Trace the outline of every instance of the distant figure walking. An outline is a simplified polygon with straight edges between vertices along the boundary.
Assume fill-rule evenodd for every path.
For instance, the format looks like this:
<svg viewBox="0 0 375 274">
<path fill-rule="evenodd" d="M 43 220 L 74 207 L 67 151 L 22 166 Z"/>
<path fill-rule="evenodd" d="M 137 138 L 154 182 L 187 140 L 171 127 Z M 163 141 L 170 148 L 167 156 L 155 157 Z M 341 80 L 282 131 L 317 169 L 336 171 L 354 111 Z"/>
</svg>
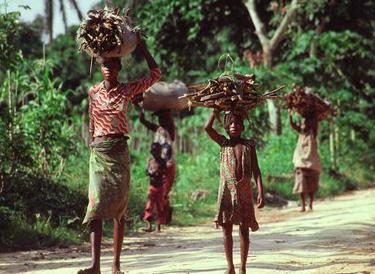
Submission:
<svg viewBox="0 0 375 274">
<path fill-rule="evenodd" d="M 167 172 L 164 178 L 163 189 L 164 187 L 164 206 L 165 220 L 166 224 L 170 224 L 172 217 L 172 208 L 170 202 L 169 194 L 175 181 L 176 175 L 176 152 L 174 143 L 175 139 L 175 126 L 173 118 L 171 114 L 170 110 L 162 110 L 154 113 L 158 116 L 159 125 L 153 123 L 146 120 L 142 111 L 140 114 L 140 122 L 155 133 L 154 139 L 153 141 L 158 143 L 162 145 L 164 157 L 163 158 L 167 160 Z"/>
<path fill-rule="evenodd" d="M 292 112 L 289 112 L 290 122 L 292 128 L 297 131 L 299 135 L 296 148 L 295 149 L 293 157 L 293 162 L 295 169 L 295 182 L 293 190 L 293 193 L 299 193 L 301 198 L 301 212 L 306 211 L 305 198 L 306 194 L 310 197 L 309 210 L 313 210 L 314 195 L 319 186 L 319 178 L 321 169 L 321 165 L 318 152 L 317 136 L 318 132 L 319 120 L 317 113 L 313 112 L 309 112 L 302 116 L 301 122 L 297 123 L 293 121 Z"/>
<path fill-rule="evenodd" d="M 148 165 L 146 170 L 146 174 L 150 179 L 150 183 L 146 205 L 145 207 L 144 218 L 147 224 L 146 232 L 152 232 L 152 227 L 153 211 L 156 206 L 156 217 L 157 231 L 160 232 L 161 230 L 161 224 L 165 224 L 164 205 L 164 197 L 163 180 L 167 173 L 167 169 L 166 162 L 162 157 L 162 146 L 156 142 L 152 144 L 151 149 L 152 158 L 148 160 Z"/>
</svg>

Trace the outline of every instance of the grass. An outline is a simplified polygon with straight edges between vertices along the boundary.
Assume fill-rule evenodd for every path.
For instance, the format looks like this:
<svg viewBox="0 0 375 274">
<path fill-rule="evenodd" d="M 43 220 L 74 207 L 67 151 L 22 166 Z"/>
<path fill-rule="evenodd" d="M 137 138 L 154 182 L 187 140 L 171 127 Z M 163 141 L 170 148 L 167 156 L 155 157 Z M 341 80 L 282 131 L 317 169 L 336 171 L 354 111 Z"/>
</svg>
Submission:
<svg viewBox="0 0 375 274">
<path fill-rule="evenodd" d="M 44 248 L 54 246 L 64 247 L 81 242 L 80 234 L 64 225 L 56 227 L 52 227 L 48 219 L 36 218 L 35 222 L 31 224 L 27 222 L 25 218 L 17 212 L 11 210 L 5 207 L 0 207 L 1 228 L 0 229 L 0 252 L 3 252 L 17 250 L 23 250 Z"/>
<path fill-rule="evenodd" d="M 199 146 L 196 154 L 179 153 L 177 157 L 177 177 L 171 197 L 174 210 L 172 224 L 181 226 L 192 225 L 213 221 L 216 206 L 217 190 L 220 181 L 219 158 L 219 146 L 208 139 L 205 134 L 200 134 L 195 141 Z M 17 249 L 44 248 L 51 246 L 63 246 L 88 240 L 87 230 L 77 229 L 83 216 L 76 216 L 75 230 L 70 228 L 67 220 L 62 220 L 58 226 L 52 224 L 48 218 L 37 217 L 33 223 L 28 223 L 24 217 L 17 212 L 8 208 L 0 207 L 0 241 L 1 245 L 0 251 L 7 251 Z M 258 146 L 257 151 L 259 164 L 262 172 L 263 180 L 266 191 L 290 200 L 297 200 L 299 196 L 292 193 L 294 181 L 292 158 L 297 135 L 286 127 L 282 137 L 271 135 L 266 137 L 267 141 L 263 147 Z M 327 167 L 321 172 L 320 187 L 316 197 L 331 197 L 349 190 L 368 187 L 374 183 L 374 173 L 362 164 L 350 165 L 349 162 L 342 165 L 340 172 L 332 173 Z M 132 169 L 131 189 L 128 213 L 127 232 L 136 231 L 143 226 L 142 218 L 149 182 L 144 172 L 149 154 L 144 146 L 141 151 L 131 149 Z M 89 150 L 85 147 L 80 154 L 67 159 L 65 170 L 62 176 L 62 180 L 67 187 L 86 196 L 88 184 L 88 168 Z M 328 151 L 326 142 L 320 148 L 320 154 L 323 163 L 327 163 L 329 159 Z M 112 222 L 105 222 L 104 235 L 112 239 Z M 195 192 L 204 193 L 203 197 L 197 199 L 193 198 Z"/>
</svg>

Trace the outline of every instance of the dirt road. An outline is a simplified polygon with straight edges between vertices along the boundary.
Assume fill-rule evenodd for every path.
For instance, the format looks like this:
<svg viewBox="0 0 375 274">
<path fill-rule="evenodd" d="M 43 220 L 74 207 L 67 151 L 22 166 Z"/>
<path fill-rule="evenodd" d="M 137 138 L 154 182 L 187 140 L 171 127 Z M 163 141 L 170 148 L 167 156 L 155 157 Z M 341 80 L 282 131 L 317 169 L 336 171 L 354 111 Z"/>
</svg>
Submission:
<svg viewBox="0 0 375 274">
<path fill-rule="evenodd" d="M 334 199 L 318 202 L 314 212 L 303 213 L 297 213 L 297 208 L 264 210 L 257 213 L 261 228 L 258 232 L 251 234 L 251 250 L 248 267 L 248 273 L 371 273 L 375 273 L 375 189 L 351 193 Z M 123 252 L 122 267 L 128 274 L 150 274 L 157 273 L 161 274 L 184 273 L 223 273 L 226 265 L 223 253 L 221 231 L 214 229 L 211 224 L 191 227 L 170 227 L 163 233 L 140 234 L 126 239 Z M 43 251 L 23 252 L 0 254 L 0 273 L 62 273 L 75 273 L 79 269 L 89 265 L 90 260 L 89 247 L 86 243 L 81 247 Z M 105 243 L 103 247 L 102 266 L 102 273 L 110 273 L 111 259 L 111 248 L 110 243 Z M 238 268 L 239 259 L 238 236 L 235 232 L 235 262 Z"/>
</svg>

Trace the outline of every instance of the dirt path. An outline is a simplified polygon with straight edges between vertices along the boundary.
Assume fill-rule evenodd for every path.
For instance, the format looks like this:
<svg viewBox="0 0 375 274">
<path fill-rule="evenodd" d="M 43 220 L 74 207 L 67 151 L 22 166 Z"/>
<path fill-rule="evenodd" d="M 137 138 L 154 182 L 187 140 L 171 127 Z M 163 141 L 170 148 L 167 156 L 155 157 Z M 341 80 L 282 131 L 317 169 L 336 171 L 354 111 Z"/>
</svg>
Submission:
<svg viewBox="0 0 375 274">
<path fill-rule="evenodd" d="M 248 273 L 366 273 L 375 273 L 375 188 L 364 191 L 359 191 L 330 200 L 318 202 L 314 212 L 302 214 L 296 212 L 297 208 L 293 208 L 285 210 L 264 210 L 258 213 L 261 230 L 252 234 L 251 253 L 249 258 Z M 204 225 L 184 228 L 172 227 L 161 233 L 141 234 L 125 239 L 122 267 L 130 274 L 148 274 L 157 273 L 161 274 L 184 273 L 223 273 L 225 269 L 225 259 L 223 254 L 221 230 L 214 230 L 213 225 Z M 0 254 L 0 273 L 75 273 L 79 269 L 89 265 L 90 258 L 89 247 L 86 243 L 84 247 L 43 251 L 23 252 Z M 102 273 L 110 273 L 111 259 L 111 248 L 110 243 L 105 243 L 103 247 L 102 266 Z M 235 232 L 235 262 L 237 266 L 239 262 L 238 233 Z"/>
</svg>

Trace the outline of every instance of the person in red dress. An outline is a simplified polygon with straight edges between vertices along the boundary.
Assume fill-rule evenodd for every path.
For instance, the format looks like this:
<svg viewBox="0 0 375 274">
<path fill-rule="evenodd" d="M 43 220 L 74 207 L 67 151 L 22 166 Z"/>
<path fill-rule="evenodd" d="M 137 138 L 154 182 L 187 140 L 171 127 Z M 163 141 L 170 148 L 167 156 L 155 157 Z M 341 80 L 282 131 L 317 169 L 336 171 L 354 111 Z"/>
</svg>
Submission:
<svg viewBox="0 0 375 274">
<path fill-rule="evenodd" d="M 149 158 L 146 174 L 150 179 L 150 184 L 148 193 L 148 197 L 145 208 L 144 215 L 144 219 L 147 224 L 146 232 L 152 232 L 152 227 L 153 211 L 156 206 L 156 215 L 157 231 L 160 232 L 161 230 L 161 224 L 165 224 L 164 209 L 164 205 L 163 201 L 164 197 L 163 180 L 166 175 L 167 171 L 166 161 L 162 157 L 162 146 L 158 143 L 152 143 L 151 150 L 152 157 L 150 160 Z"/>
<path fill-rule="evenodd" d="M 161 110 L 154 113 L 158 118 L 158 124 L 153 123 L 146 120 L 142 111 L 140 114 L 140 122 L 147 128 L 155 133 L 153 141 L 161 144 L 162 146 L 170 151 L 167 161 L 167 173 L 164 178 L 164 182 L 163 186 L 164 190 L 164 204 L 165 220 L 166 224 L 170 223 L 172 219 L 172 208 L 169 195 L 171 191 L 176 178 L 176 158 L 175 137 L 176 133 L 174 121 L 170 110 Z"/>
</svg>

